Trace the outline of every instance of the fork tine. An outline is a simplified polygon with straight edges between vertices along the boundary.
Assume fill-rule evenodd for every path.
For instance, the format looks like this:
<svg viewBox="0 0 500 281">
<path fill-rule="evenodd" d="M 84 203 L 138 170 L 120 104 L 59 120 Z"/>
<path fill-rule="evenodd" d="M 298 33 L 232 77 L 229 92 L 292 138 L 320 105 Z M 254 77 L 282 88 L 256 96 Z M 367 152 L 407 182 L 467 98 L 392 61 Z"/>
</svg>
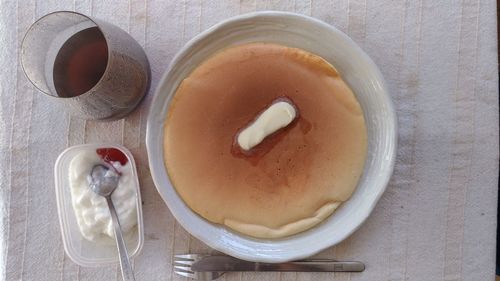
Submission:
<svg viewBox="0 0 500 281">
<path fill-rule="evenodd" d="M 177 258 L 184 259 L 189 259 L 193 260 L 195 259 L 197 255 L 191 254 L 185 254 L 181 255 L 176 255 L 173 257 Z"/>
<path fill-rule="evenodd" d="M 175 265 L 174 268 L 177 269 L 182 270 L 180 271 L 190 272 L 194 272 L 192 271 L 190 266 L 185 266 Z"/>
<path fill-rule="evenodd" d="M 178 271 L 173 271 L 177 274 L 182 276 L 191 278 L 196 279 L 196 277 L 194 273 L 190 273 Z"/>
<path fill-rule="evenodd" d="M 194 264 L 194 260 L 176 260 L 175 259 L 174 264 L 189 265 L 190 265 Z"/>
</svg>

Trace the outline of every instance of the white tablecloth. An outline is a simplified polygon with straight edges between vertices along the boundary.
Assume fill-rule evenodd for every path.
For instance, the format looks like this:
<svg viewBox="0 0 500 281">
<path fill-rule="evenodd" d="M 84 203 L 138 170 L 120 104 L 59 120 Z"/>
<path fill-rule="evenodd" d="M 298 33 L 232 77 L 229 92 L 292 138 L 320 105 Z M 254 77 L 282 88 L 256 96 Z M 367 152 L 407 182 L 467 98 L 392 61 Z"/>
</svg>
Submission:
<svg viewBox="0 0 500 281">
<path fill-rule="evenodd" d="M 399 122 L 399 144 L 395 172 L 389 187 L 366 223 L 346 241 L 323 252 L 318 256 L 365 261 L 368 269 L 362 274 L 255 273 L 227 274 L 225 280 L 414 280 L 493 280 L 494 271 L 498 162 L 498 90 L 496 16 L 495 1 L 423 1 L 360 0 L 314 1 L 125 1 L 0 1 L 0 280 L 119 280 L 120 274 L 117 266 L 94 269 L 78 267 L 65 255 L 60 234 L 55 201 L 53 166 L 57 155 L 68 146 L 92 142 L 120 142 L 133 151 L 138 163 L 144 207 L 145 243 L 141 255 L 134 260 L 137 280 L 175 280 L 181 278 L 172 274 L 172 254 L 210 250 L 184 231 L 173 218 L 156 191 L 149 173 L 144 139 L 147 109 L 151 99 L 151 93 L 138 110 L 123 120 L 110 123 L 87 122 L 72 118 L 58 105 L 39 92 L 27 81 L 18 62 L 20 42 L 29 25 L 44 14 L 57 10 L 74 10 L 112 22 L 130 33 L 145 49 L 152 67 L 152 92 L 173 56 L 190 38 L 221 20 L 237 14 L 266 9 L 294 11 L 315 17 L 335 26 L 353 38 L 381 68 L 397 110 Z"/>
</svg>

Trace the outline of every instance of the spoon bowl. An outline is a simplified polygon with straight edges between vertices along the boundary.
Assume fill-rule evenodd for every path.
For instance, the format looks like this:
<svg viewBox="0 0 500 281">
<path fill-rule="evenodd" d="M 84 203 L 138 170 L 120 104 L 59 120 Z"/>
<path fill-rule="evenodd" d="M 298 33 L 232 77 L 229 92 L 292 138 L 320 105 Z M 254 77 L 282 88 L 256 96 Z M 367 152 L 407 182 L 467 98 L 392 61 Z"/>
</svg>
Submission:
<svg viewBox="0 0 500 281">
<path fill-rule="evenodd" d="M 118 185 L 120 175 L 112 169 L 109 168 L 102 164 L 98 164 L 93 167 L 91 173 L 90 187 L 93 192 L 104 197 L 111 195 Z"/>
</svg>

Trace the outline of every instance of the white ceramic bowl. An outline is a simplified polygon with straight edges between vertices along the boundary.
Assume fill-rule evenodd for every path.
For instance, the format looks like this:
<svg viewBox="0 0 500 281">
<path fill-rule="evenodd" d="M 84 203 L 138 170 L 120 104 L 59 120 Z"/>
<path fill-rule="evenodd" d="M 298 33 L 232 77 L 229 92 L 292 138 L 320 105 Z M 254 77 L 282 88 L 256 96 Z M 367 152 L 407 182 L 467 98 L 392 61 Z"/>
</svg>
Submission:
<svg viewBox="0 0 500 281">
<path fill-rule="evenodd" d="M 151 173 L 158 191 L 179 223 L 194 236 L 213 248 L 230 255 L 247 260 L 267 262 L 281 262 L 308 257 L 324 249 L 340 242 L 351 234 L 366 220 L 384 191 L 392 173 L 395 159 L 397 139 L 396 117 L 380 71 L 370 58 L 345 34 L 333 27 L 319 20 L 298 14 L 279 12 L 257 12 L 231 18 L 220 23 L 205 31 L 191 40 L 178 52 L 160 82 L 154 97 L 148 118 L 146 139 Z M 357 188 L 351 198 L 340 206 L 337 211 L 322 223 L 304 232 L 282 239 L 275 240 L 263 239 L 253 239 L 207 221 L 192 211 L 177 194 L 168 177 L 163 160 L 163 124 L 172 97 L 178 85 L 197 65 L 216 52 L 226 47 L 249 42 L 271 42 L 303 49 L 319 55 L 334 65 L 352 89 L 363 109 L 368 132 L 368 152 L 364 171 Z"/>
</svg>

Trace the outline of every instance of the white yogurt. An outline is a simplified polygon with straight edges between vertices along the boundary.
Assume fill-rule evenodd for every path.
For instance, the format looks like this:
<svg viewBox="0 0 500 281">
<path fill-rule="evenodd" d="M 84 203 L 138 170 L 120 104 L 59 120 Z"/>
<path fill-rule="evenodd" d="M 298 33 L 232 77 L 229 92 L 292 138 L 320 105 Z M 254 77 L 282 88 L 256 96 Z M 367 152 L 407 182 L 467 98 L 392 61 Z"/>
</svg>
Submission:
<svg viewBox="0 0 500 281">
<path fill-rule="evenodd" d="M 110 237 L 114 237 L 113 225 L 105 198 L 94 193 L 89 187 L 90 173 L 94 165 L 104 163 L 95 151 L 82 151 L 71 160 L 69 167 L 69 183 L 71 191 L 73 207 L 79 228 L 84 238 L 93 241 L 97 240 L 104 234 Z M 125 233 L 131 230 L 137 223 L 136 197 L 135 180 L 133 177 L 132 168 L 129 161 L 123 166 L 118 162 L 111 162 L 117 171 L 121 173 L 118 186 L 112 194 L 111 197 L 119 218 L 122 231 Z"/>
<path fill-rule="evenodd" d="M 291 103 L 284 101 L 279 101 L 274 103 L 261 113 L 255 120 L 255 121 L 245 128 L 238 134 L 237 141 L 240 147 L 245 150 L 250 150 L 264 140 L 268 136 L 276 131 L 289 125 L 296 117 L 296 112 L 295 108 Z"/>
</svg>

